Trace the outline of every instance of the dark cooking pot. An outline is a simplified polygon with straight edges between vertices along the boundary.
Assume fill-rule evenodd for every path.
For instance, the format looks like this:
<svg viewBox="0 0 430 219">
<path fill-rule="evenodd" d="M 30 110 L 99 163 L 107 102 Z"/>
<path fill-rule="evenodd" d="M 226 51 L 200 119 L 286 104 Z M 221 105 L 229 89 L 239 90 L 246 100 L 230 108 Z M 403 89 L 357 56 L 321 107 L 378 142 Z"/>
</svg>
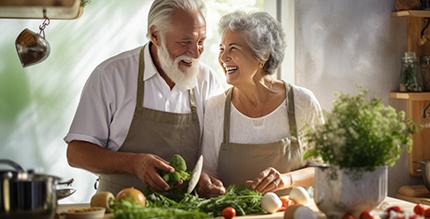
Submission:
<svg viewBox="0 0 430 219">
<path fill-rule="evenodd" d="M 0 170 L 1 181 L 0 182 L 0 218 L 27 219 L 49 219 L 54 218 L 57 205 L 57 192 L 56 188 L 60 179 L 55 176 L 41 174 L 37 174 L 32 170 L 25 171 L 21 166 L 14 162 L 9 160 L 0 159 L 0 164 L 10 165 L 15 170 Z"/>
<path fill-rule="evenodd" d="M 425 161 L 421 160 L 419 161 L 412 161 L 415 163 L 421 164 L 421 169 L 416 171 L 421 171 L 422 177 L 424 184 L 429 191 L 430 191 L 430 161 Z"/>
</svg>

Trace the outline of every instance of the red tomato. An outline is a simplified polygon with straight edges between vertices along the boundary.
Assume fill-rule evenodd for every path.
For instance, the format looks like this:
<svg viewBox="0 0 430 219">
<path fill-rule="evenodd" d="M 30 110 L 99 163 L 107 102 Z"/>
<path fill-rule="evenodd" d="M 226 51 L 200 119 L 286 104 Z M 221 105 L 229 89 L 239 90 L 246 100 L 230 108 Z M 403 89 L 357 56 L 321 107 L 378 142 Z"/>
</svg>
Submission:
<svg viewBox="0 0 430 219">
<path fill-rule="evenodd" d="M 388 213 L 390 213 L 390 211 L 394 211 L 398 213 L 402 213 L 403 212 L 401 208 L 398 206 L 392 206 L 386 209 L 387 214 Z"/>
<path fill-rule="evenodd" d="M 430 217 L 430 208 L 428 208 L 424 211 L 424 215 L 426 219 L 427 218 Z"/>
<path fill-rule="evenodd" d="M 232 207 L 227 207 L 223 209 L 222 212 L 222 216 L 226 219 L 230 219 L 236 216 L 236 210 Z"/>
<path fill-rule="evenodd" d="M 359 219 L 372 219 L 374 218 L 372 213 L 369 211 L 364 211 L 360 214 Z"/>
<path fill-rule="evenodd" d="M 342 219 L 354 219 L 354 218 L 351 214 L 347 213 L 344 215 L 343 215 Z"/>
<path fill-rule="evenodd" d="M 421 204 L 417 204 L 414 208 L 414 210 L 413 208 L 415 214 L 422 216 L 424 215 L 425 209 Z"/>
</svg>

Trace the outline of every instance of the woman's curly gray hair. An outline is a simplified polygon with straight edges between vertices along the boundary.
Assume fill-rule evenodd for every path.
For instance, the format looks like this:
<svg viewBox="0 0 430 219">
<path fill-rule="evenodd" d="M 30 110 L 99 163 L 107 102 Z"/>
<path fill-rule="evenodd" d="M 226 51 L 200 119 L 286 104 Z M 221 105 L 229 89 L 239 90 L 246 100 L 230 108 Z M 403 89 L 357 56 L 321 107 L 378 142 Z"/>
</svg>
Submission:
<svg viewBox="0 0 430 219">
<path fill-rule="evenodd" d="M 263 68 L 266 73 L 273 74 L 282 62 L 284 58 L 286 45 L 285 36 L 281 24 L 266 12 L 251 12 L 247 13 L 242 11 L 236 11 L 225 15 L 220 19 L 219 26 L 219 31 L 222 35 L 226 30 L 237 31 L 245 34 L 247 42 L 256 58 L 261 61 L 266 61 L 266 62 Z"/>
</svg>

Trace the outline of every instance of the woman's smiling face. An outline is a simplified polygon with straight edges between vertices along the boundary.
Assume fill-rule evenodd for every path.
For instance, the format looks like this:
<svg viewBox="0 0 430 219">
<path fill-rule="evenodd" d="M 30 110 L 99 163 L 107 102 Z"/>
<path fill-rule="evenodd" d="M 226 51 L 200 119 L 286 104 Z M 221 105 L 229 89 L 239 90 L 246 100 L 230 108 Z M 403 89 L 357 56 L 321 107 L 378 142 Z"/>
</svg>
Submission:
<svg viewBox="0 0 430 219">
<path fill-rule="evenodd" d="M 243 82 L 252 81 L 253 76 L 259 71 L 263 70 L 259 67 L 260 61 L 254 55 L 252 51 L 247 42 L 245 35 L 242 32 L 227 30 L 223 33 L 220 46 L 220 50 L 218 58 L 219 62 L 223 68 L 226 78 L 226 82 L 232 85 L 236 85 Z"/>
</svg>

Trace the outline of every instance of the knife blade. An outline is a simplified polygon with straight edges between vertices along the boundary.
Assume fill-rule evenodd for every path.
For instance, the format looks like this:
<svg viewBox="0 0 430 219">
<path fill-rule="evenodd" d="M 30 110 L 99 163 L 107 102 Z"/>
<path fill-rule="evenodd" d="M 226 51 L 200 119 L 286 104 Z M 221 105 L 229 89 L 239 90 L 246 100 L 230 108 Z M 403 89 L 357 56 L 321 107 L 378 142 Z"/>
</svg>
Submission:
<svg viewBox="0 0 430 219">
<path fill-rule="evenodd" d="M 203 163 L 203 156 L 201 155 L 197 161 L 192 172 L 191 179 L 190 179 L 187 191 L 187 193 L 191 193 L 195 188 L 198 182 L 202 171 Z"/>
</svg>

